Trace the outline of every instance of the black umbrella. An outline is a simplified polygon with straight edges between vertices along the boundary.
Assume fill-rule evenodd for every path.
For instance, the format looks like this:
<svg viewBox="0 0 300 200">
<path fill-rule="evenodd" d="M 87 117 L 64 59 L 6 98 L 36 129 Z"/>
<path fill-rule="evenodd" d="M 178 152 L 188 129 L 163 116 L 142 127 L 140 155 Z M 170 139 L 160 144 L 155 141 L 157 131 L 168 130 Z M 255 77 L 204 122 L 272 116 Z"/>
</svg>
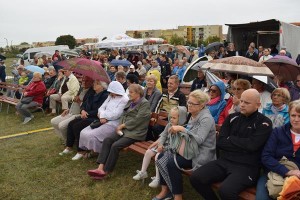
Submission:
<svg viewBox="0 0 300 200">
<path fill-rule="evenodd" d="M 6 58 L 6 57 L 0 54 L 0 58 L 1 60 L 5 60 Z"/>
<path fill-rule="evenodd" d="M 218 51 L 221 46 L 225 47 L 224 46 L 224 44 L 220 42 L 214 42 L 209 44 L 206 46 L 205 54 L 206 53 L 207 54 L 211 51 L 213 50 Z"/>
</svg>

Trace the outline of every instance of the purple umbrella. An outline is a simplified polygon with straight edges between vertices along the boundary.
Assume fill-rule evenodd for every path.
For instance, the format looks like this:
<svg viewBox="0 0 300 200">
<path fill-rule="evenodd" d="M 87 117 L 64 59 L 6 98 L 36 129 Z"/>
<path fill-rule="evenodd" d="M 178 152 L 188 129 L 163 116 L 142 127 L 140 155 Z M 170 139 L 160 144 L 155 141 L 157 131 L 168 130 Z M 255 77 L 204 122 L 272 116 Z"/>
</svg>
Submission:
<svg viewBox="0 0 300 200">
<path fill-rule="evenodd" d="M 67 69 L 91 78 L 94 80 L 98 80 L 103 81 L 107 83 L 110 83 L 110 79 L 108 75 L 104 69 L 103 68 L 100 62 L 83 58 L 72 58 L 70 59 L 58 62 L 56 65 L 63 67 L 66 69 Z"/>
<path fill-rule="evenodd" d="M 275 75 L 279 75 L 283 76 L 284 80 L 287 81 L 292 81 L 296 80 L 297 75 L 300 74 L 300 68 L 296 62 L 292 59 L 286 56 L 283 56 L 277 55 L 264 62 L 265 65 L 270 68 L 270 69 L 274 74 Z"/>
</svg>

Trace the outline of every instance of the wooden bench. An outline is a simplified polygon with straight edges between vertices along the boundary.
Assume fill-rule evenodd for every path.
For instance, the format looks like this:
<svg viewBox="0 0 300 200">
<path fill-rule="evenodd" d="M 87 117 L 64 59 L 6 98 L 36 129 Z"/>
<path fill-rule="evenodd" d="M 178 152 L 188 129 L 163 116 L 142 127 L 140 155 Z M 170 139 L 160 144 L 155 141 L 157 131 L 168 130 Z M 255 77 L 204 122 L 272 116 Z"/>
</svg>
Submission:
<svg viewBox="0 0 300 200">
<path fill-rule="evenodd" d="M 20 101 L 20 99 L 15 98 L 15 92 L 21 90 L 25 89 L 27 87 L 25 86 L 14 84 L 4 82 L 0 82 L 0 88 L 5 88 L 5 89 L 13 91 L 14 93 L 13 97 L 8 97 L 10 96 L 4 95 L 4 94 L 0 96 L 0 113 L 2 110 L 2 103 L 7 103 L 7 114 L 9 111 L 10 105 L 16 106 Z M 41 106 L 37 106 L 36 109 L 42 110 L 43 114 L 45 112 Z"/>
<path fill-rule="evenodd" d="M 128 147 L 127 150 L 130 150 L 139 154 L 144 155 L 148 148 L 153 142 L 154 141 L 143 141 L 139 142 L 136 142 Z M 239 194 L 240 199 L 243 200 L 255 200 L 256 195 L 256 191 L 255 187 L 250 187 L 252 188 L 248 188 Z M 158 124 L 164 126 L 166 126 L 167 122 L 158 118 L 156 122 Z M 215 189 L 219 189 L 221 184 L 222 183 L 216 183 L 211 186 Z M 186 175 L 189 176 L 191 175 L 191 172 L 184 172 L 182 173 Z M 163 113 L 161 113 L 157 115 L 160 116 L 164 116 L 167 114 Z M 158 117 L 155 114 L 152 114 L 152 116 Z M 153 126 L 153 123 L 152 124 Z"/>
</svg>

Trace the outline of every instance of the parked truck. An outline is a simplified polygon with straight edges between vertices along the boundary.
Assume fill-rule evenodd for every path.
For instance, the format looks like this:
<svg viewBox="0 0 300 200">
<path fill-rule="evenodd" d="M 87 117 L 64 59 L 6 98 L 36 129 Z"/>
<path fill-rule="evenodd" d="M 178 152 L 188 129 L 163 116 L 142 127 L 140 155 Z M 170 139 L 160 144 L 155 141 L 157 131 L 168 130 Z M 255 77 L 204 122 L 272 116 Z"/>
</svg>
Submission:
<svg viewBox="0 0 300 200">
<path fill-rule="evenodd" d="M 257 49 L 259 45 L 261 45 L 268 48 L 275 45 L 280 52 L 281 47 L 285 47 L 287 51 L 289 51 L 294 59 L 300 54 L 300 27 L 292 24 L 280 21 L 281 20 L 272 19 L 264 21 L 256 22 L 252 22 L 244 24 L 224 24 L 229 26 L 228 31 L 227 37 L 227 41 L 235 43 L 236 50 L 239 50 L 242 54 L 246 52 L 250 43 L 255 41 Z"/>
</svg>

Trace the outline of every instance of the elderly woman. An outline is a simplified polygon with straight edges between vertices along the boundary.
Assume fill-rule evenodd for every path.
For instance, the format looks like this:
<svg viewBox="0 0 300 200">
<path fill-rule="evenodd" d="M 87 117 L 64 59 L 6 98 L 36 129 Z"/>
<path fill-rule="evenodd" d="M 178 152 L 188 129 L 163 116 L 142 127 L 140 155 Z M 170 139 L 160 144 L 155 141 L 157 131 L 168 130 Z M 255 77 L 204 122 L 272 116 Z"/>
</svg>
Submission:
<svg viewBox="0 0 300 200">
<path fill-rule="evenodd" d="M 84 77 L 82 81 L 82 90 L 79 95 L 75 97 L 71 106 L 70 109 L 65 110 L 62 114 L 58 116 L 51 119 L 51 124 L 54 128 L 55 132 L 62 138 L 65 143 L 67 139 L 67 132 L 68 124 L 72 121 L 77 117 L 80 117 L 80 105 L 81 103 L 86 101 L 88 96 L 90 96 L 90 94 L 94 94 L 94 91 L 92 86 L 93 84 L 93 80 L 87 77 Z"/>
<path fill-rule="evenodd" d="M 215 123 L 218 123 L 219 116 L 221 112 L 222 112 L 226 105 L 226 101 L 224 100 L 225 92 L 225 86 L 223 82 L 222 81 L 218 81 L 210 86 L 209 91 L 210 100 L 207 104 L 207 106 L 212 115 L 214 119 Z"/>
<path fill-rule="evenodd" d="M 129 85 L 129 98 L 130 100 L 125 107 L 123 114 L 120 120 L 120 124 L 117 128 L 115 134 L 109 137 L 105 138 L 102 145 L 101 154 L 99 154 L 97 161 L 100 164 L 98 168 L 94 170 L 88 170 L 88 174 L 94 179 L 101 179 L 105 177 L 108 173 L 112 172 L 116 164 L 120 150 L 132 144 L 137 141 L 145 140 L 150 119 L 150 105 L 148 101 L 143 97 L 143 90 L 140 85 L 134 84 Z"/>
<path fill-rule="evenodd" d="M 112 81 L 109 85 L 107 90 L 110 94 L 106 100 L 98 110 L 98 117 L 100 121 L 101 125 L 99 127 L 92 129 L 92 127 L 88 126 L 81 131 L 80 135 L 79 148 L 87 150 L 93 150 L 93 152 L 100 153 L 102 145 L 104 139 L 114 134 L 116 129 L 119 124 L 119 118 L 123 112 L 124 108 L 128 101 L 128 97 L 125 93 L 123 86 L 118 81 Z"/>
<path fill-rule="evenodd" d="M 232 113 L 239 112 L 240 110 L 240 106 L 239 108 L 240 102 L 241 94 L 246 90 L 251 88 L 251 84 L 248 80 L 242 79 L 237 79 L 232 83 L 232 87 L 231 87 L 233 95 L 233 96 L 228 99 L 227 102 L 227 103 L 224 109 L 220 114 L 218 121 L 218 125 L 220 125 L 221 126 L 224 122 L 227 116 Z"/>
<path fill-rule="evenodd" d="M 300 100 L 297 100 L 290 103 L 288 111 L 290 119 L 290 122 L 280 127 L 276 127 L 273 131 L 268 140 L 263 150 L 261 159 L 264 166 L 267 172 L 271 171 L 276 173 L 285 178 L 286 177 L 295 176 L 300 178 L 300 149 L 299 151 L 300 143 Z M 270 199 L 267 187 L 266 188 L 267 177 L 267 173 L 260 177 L 257 186 L 256 195 L 256 199 Z M 281 164 L 280 161 L 284 155 L 288 160 L 293 162 L 297 165 L 299 169 L 295 170 L 288 169 L 285 165 Z"/>
<path fill-rule="evenodd" d="M 148 75 L 150 76 L 146 76 L 146 88 L 144 90 L 144 98 L 148 100 L 150 104 L 150 110 L 151 112 L 155 112 L 155 109 L 159 100 L 160 100 L 162 94 L 161 93 L 156 87 L 157 81 L 157 77 L 153 75 Z"/>
<path fill-rule="evenodd" d="M 171 126 L 169 131 L 173 134 L 178 134 L 181 132 L 187 134 L 191 140 L 197 143 L 198 150 L 196 154 L 192 159 L 188 160 L 182 156 L 178 152 L 174 153 L 170 151 L 165 152 L 160 154 L 156 163 L 158 167 L 160 175 L 160 182 L 162 186 L 161 192 L 157 196 L 152 199 L 155 200 L 159 200 L 169 198 L 174 195 L 176 200 L 181 200 L 183 191 L 182 169 L 190 169 L 195 170 L 199 167 L 216 158 L 215 153 L 216 139 L 215 128 L 215 124 L 212 116 L 206 106 L 209 99 L 208 95 L 200 90 L 195 90 L 189 94 L 189 97 L 187 102 L 188 110 L 191 116 L 186 126 Z M 185 144 L 181 144 L 180 148 L 181 147 L 185 148 Z M 174 162 L 176 158 L 177 163 Z M 186 150 L 184 148 L 184 153 Z"/>
<path fill-rule="evenodd" d="M 107 83 L 100 81 L 94 81 L 94 83 L 93 88 L 95 92 L 94 93 L 89 95 L 86 100 L 82 103 L 81 108 L 80 117 L 76 118 L 68 124 L 66 148 L 63 152 L 59 153 L 59 155 L 62 155 L 67 154 L 72 152 L 72 148 L 74 144 L 77 148 L 78 153 L 71 159 L 73 160 L 77 160 L 82 158 L 83 156 L 84 155 L 79 153 L 84 150 L 79 148 L 79 139 L 81 130 L 82 130 L 89 125 L 95 120 L 99 118 L 97 116 L 98 109 L 108 97 L 108 92 L 106 91 L 107 87 Z"/>
<path fill-rule="evenodd" d="M 23 93 L 23 96 L 21 100 L 16 106 L 17 111 L 24 119 L 23 124 L 27 123 L 34 118 L 34 117 L 29 110 L 29 108 L 38 107 L 36 106 L 41 106 L 43 102 L 43 99 L 46 89 L 45 85 L 42 80 L 42 74 L 41 74 L 37 72 L 33 72 L 33 77 L 31 82 L 26 88 Z M 29 99 L 26 103 L 25 99 Z"/>
<path fill-rule="evenodd" d="M 262 114 L 263 114 L 272 120 L 273 128 L 282 126 L 285 124 L 289 123 L 288 104 L 290 101 L 290 94 L 288 90 L 284 88 L 276 88 L 272 93 L 271 95 L 272 103 L 268 103 L 265 108 L 263 108 Z"/>
</svg>

